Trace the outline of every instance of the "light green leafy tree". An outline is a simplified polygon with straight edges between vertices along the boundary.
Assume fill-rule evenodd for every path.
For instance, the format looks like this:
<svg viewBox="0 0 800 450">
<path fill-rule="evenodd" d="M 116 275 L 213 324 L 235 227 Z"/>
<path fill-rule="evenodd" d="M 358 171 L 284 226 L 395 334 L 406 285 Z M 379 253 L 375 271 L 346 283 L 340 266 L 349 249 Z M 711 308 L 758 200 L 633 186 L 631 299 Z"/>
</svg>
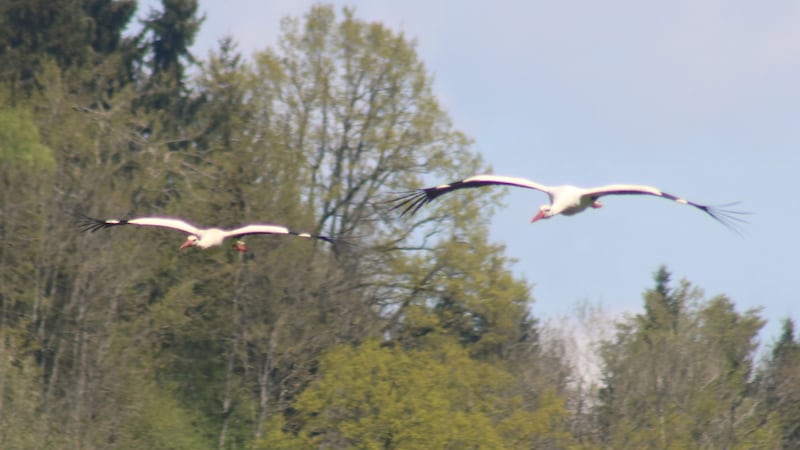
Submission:
<svg viewBox="0 0 800 450">
<path fill-rule="evenodd" d="M 223 419 L 216 429 L 221 443 L 264 432 L 262 426 L 268 417 L 285 412 L 313 378 L 318 356 L 327 348 L 341 342 L 356 342 L 386 333 L 412 337 L 412 330 L 425 328 L 415 319 L 442 322 L 436 327 L 454 335 L 476 356 L 499 360 L 517 354 L 520 369 L 537 354 L 534 323 L 528 316 L 529 288 L 511 275 L 502 247 L 486 242 L 484 227 L 473 222 L 486 201 L 467 196 L 475 202 L 458 210 L 446 201 L 433 217 L 404 223 L 382 203 L 389 193 L 420 184 L 422 172 L 454 177 L 457 172 L 479 170 L 482 163 L 468 148 L 469 141 L 454 129 L 432 93 L 431 80 L 417 56 L 412 42 L 379 24 L 360 21 L 346 8 L 340 20 L 329 6 L 316 6 L 301 20 L 285 19 L 280 47 L 257 53 L 252 64 L 240 62 L 230 41 L 222 41 L 219 52 L 212 54 L 199 83 L 203 100 L 198 116 L 208 131 L 196 139 L 198 145 L 176 152 L 184 165 L 176 170 L 181 199 L 170 206 L 190 205 L 196 221 L 232 225 L 249 220 L 274 222 L 357 242 L 354 247 L 252 238 L 248 240 L 258 263 L 250 263 L 252 256 L 232 260 L 229 254 L 206 254 L 179 276 L 187 281 L 167 286 L 163 304 L 153 308 L 158 325 L 171 330 L 161 359 L 165 376 L 182 378 L 185 399 Z M 175 319 L 189 308 L 204 325 Z M 436 257 L 422 265 L 410 247 Z M 526 402 L 537 402 L 539 390 L 525 397 Z M 199 360 L 199 353 L 218 355 L 217 359 Z M 540 380 L 543 389 L 560 387 Z M 452 277 L 466 280 L 461 288 Z"/>
<path fill-rule="evenodd" d="M 268 434 L 255 444 L 254 448 L 274 448 L 280 442 L 288 448 L 303 446 L 334 448 L 374 448 L 393 449 L 416 448 L 569 448 L 572 441 L 564 425 L 568 414 L 561 399 L 550 391 L 542 394 L 536 408 L 527 409 L 514 388 L 514 376 L 496 367 L 473 359 L 455 339 L 440 336 L 430 349 L 404 350 L 397 346 L 369 340 L 357 347 L 343 346 L 329 350 L 321 361 L 320 370 L 323 376 L 302 393 L 295 405 L 296 412 L 289 420 L 288 426 L 296 435 L 288 435 L 278 427 L 285 424 L 284 419 L 277 417 Z"/>
<path fill-rule="evenodd" d="M 12 171 L 22 171 L 24 176 L 30 176 L 32 171 L 42 171 L 46 174 L 51 173 L 55 167 L 55 160 L 52 150 L 42 143 L 38 127 L 34 122 L 31 112 L 23 108 L 2 108 L 0 112 L 0 162 L 3 166 L 3 173 L 6 178 L 13 175 Z M 11 180 L 4 180 L 7 188 Z"/>
<path fill-rule="evenodd" d="M 45 257 L 44 248 L 36 244 L 37 238 L 46 228 L 44 213 L 50 205 L 46 198 L 52 190 L 52 178 L 56 164 L 53 150 L 42 142 L 39 130 L 29 109 L 19 106 L 18 108 L 0 108 L 0 202 L 2 209 L 0 216 L 0 238 L 5 239 L 4 251 L 0 252 L 0 297 L 3 305 L 0 314 L 0 328 L 26 321 L 24 312 L 33 302 L 29 291 L 18 287 L 29 279 L 29 273 L 36 267 L 37 259 Z"/>
<path fill-rule="evenodd" d="M 197 118 L 208 129 L 190 148 L 176 152 L 184 165 L 176 170 L 181 199 L 169 207 L 190 206 L 196 220 L 228 225 L 248 220 L 269 221 L 357 242 L 353 247 L 251 238 L 252 253 L 238 260 L 227 254 L 207 254 L 179 275 L 185 281 L 168 286 L 155 322 L 171 331 L 160 356 L 165 376 L 182 378 L 182 398 L 208 412 L 213 429 L 222 444 L 264 434 L 266 420 L 292 409 L 295 399 L 315 378 L 318 358 L 328 347 L 387 335 L 411 349 L 432 330 L 454 337 L 474 358 L 507 367 L 524 408 L 534 408 L 546 391 L 560 397 L 565 383 L 564 371 L 547 375 L 549 368 L 564 366 L 557 358 L 546 357 L 539 347 L 534 321 L 527 312 L 532 299 L 527 284 L 512 275 L 502 247 L 486 240 L 485 212 L 494 197 L 482 198 L 471 193 L 434 205 L 426 215 L 403 220 L 384 203 L 393 193 L 426 183 L 422 175 L 449 178 L 485 169 L 464 135 L 456 131 L 433 95 L 431 78 L 416 54 L 414 42 L 380 24 L 360 21 L 352 10 L 344 9 L 340 18 L 331 6 L 315 6 L 301 19 L 284 18 L 280 46 L 257 53 L 252 63 L 242 63 L 230 41 L 222 41 L 219 51 L 212 55 L 200 79 L 202 103 Z M 203 325 L 177 319 L 188 308 Z M 204 361 L 197 358 L 203 352 L 218 358 Z"/>
</svg>

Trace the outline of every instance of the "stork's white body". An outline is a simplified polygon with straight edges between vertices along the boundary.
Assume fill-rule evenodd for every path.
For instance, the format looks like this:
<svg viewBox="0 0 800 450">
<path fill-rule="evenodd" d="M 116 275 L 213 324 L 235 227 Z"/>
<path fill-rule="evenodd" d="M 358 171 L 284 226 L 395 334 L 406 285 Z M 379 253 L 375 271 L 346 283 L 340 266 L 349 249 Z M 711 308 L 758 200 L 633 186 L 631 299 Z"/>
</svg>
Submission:
<svg viewBox="0 0 800 450">
<path fill-rule="evenodd" d="M 211 228 L 209 229 L 203 230 L 198 235 L 196 246 L 202 249 L 206 249 L 217 246 L 223 245 L 224 239 L 228 237 L 225 231 L 217 228 Z"/>
<path fill-rule="evenodd" d="M 551 215 L 562 214 L 566 216 L 574 215 L 583 211 L 593 205 L 594 201 L 589 197 L 584 196 L 584 191 L 577 187 L 569 185 L 552 187 L 549 192 L 551 199 L 551 204 L 550 208 Z"/>
</svg>

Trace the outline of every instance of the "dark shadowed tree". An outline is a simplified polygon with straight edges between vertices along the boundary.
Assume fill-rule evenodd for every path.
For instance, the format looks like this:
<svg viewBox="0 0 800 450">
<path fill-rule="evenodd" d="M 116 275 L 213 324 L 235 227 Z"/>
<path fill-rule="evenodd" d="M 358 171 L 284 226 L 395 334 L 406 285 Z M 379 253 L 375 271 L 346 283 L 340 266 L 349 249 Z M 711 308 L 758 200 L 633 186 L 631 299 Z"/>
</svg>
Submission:
<svg viewBox="0 0 800 450">
<path fill-rule="evenodd" d="M 766 395 L 767 411 L 776 414 L 781 427 L 782 448 L 787 449 L 796 448 L 800 443 L 800 376 L 800 343 L 795 335 L 795 329 L 794 322 L 788 318 L 783 321 L 781 336 L 774 345 L 760 376 Z"/>
<path fill-rule="evenodd" d="M 146 110 L 162 112 L 162 118 L 159 125 L 178 138 L 183 131 L 180 126 L 192 122 L 195 103 L 186 84 L 186 69 L 197 62 L 189 50 L 204 19 L 197 16 L 198 8 L 198 0 L 162 0 L 162 11 L 151 10 L 143 22 L 144 27 L 138 39 L 146 57 L 143 63 L 147 73 L 143 88 L 144 94 L 141 104 Z"/>
<path fill-rule="evenodd" d="M 11 87 L 12 101 L 20 94 L 29 95 L 35 87 L 42 87 L 37 81 L 37 75 L 47 61 L 54 61 L 59 68 L 66 73 L 102 66 L 116 77 L 115 83 L 124 84 L 131 79 L 131 59 L 134 55 L 133 40 L 123 38 L 121 34 L 132 18 L 136 7 L 135 0 L 64 0 L 42 1 L 10 0 L 0 3 L 0 57 L 5 62 L 0 70 L 0 79 Z"/>
</svg>

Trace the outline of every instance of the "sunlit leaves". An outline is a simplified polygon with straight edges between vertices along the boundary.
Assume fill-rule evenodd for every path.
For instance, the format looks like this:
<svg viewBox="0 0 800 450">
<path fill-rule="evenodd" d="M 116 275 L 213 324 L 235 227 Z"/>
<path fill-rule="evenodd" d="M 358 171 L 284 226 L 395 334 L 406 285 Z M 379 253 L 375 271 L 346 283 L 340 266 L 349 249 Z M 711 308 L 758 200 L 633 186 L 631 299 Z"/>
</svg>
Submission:
<svg viewBox="0 0 800 450">
<path fill-rule="evenodd" d="M 538 407 L 526 409 L 520 398 L 515 395 L 513 376 L 494 366 L 471 359 L 465 351 L 451 339 L 444 339 L 434 348 L 422 350 L 407 350 L 370 341 L 357 347 L 343 346 L 330 350 L 321 361 L 322 378 L 307 389 L 296 402 L 297 415 L 289 424 L 298 430 L 296 438 L 315 446 L 374 448 L 515 448 L 531 446 L 538 442 L 548 442 L 567 449 L 571 440 L 563 422 L 567 414 L 560 399 L 547 392 L 542 393 Z M 264 439 L 259 448 L 268 448 L 269 443 Z"/>
<path fill-rule="evenodd" d="M 55 166 L 55 159 L 51 149 L 42 144 L 38 128 L 34 122 L 30 111 L 16 108 L 1 108 L 0 113 L 0 164 L 5 170 L 40 171 L 47 173 L 52 171 Z"/>
</svg>

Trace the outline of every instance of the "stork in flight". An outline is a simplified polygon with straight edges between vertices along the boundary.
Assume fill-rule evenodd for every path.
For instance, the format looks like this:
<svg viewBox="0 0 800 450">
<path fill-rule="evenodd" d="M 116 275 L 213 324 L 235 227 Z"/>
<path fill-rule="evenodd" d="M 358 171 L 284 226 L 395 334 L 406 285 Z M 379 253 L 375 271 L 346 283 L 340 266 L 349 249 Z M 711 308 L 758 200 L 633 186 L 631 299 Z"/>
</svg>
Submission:
<svg viewBox="0 0 800 450">
<path fill-rule="evenodd" d="M 734 231 L 738 232 L 737 226 L 746 221 L 737 216 L 748 213 L 721 209 L 732 204 L 714 207 L 693 202 L 662 191 L 654 187 L 643 185 L 615 184 L 592 188 L 581 188 L 569 185 L 557 186 L 548 186 L 522 178 L 493 175 L 476 175 L 459 181 L 414 191 L 389 201 L 397 204 L 391 210 L 403 208 L 401 215 L 416 213 L 421 207 L 442 195 L 460 189 L 497 185 L 513 186 L 536 190 L 546 193 L 550 199 L 550 204 L 542 205 L 536 215 L 532 218 L 531 223 L 561 214 L 569 216 L 579 213 L 589 208 L 599 208 L 603 206 L 598 198 L 608 195 L 648 195 L 665 198 L 679 203 L 693 206 Z"/>
<path fill-rule="evenodd" d="M 211 247 L 220 246 L 226 238 L 239 238 L 250 235 L 287 235 L 305 238 L 322 240 L 334 244 L 334 240 L 326 236 L 318 235 L 295 231 L 283 226 L 267 224 L 252 224 L 229 230 L 214 228 L 202 229 L 179 219 L 159 217 L 142 217 L 131 219 L 116 219 L 102 220 L 84 216 L 82 225 L 83 231 L 94 232 L 101 229 L 124 225 L 130 225 L 171 229 L 180 231 L 188 234 L 187 240 L 181 245 L 180 249 L 195 247 L 202 249 L 207 249 Z M 243 240 L 237 239 L 233 246 L 235 250 L 242 252 L 248 251 Z"/>
</svg>

